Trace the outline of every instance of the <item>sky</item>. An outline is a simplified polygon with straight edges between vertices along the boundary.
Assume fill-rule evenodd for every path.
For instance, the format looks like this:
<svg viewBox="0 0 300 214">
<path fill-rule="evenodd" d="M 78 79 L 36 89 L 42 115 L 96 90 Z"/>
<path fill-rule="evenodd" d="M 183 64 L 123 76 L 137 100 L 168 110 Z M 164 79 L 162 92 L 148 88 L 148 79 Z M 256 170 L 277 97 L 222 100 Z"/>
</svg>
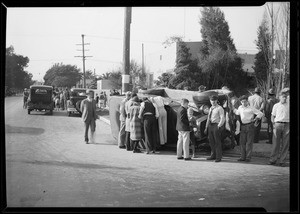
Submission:
<svg viewBox="0 0 300 214">
<path fill-rule="evenodd" d="M 86 8 L 45 8 L 16 7 L 7 9 L 6 47 L 13 46 L 16 54 L 29 57 L 28 66 L 25 70 L 33 74 L 33 80 L 42 80 L 47 70 L 57 63 L 76 65 L 82 72 L 83 66 L 82 57 L 74 57 L 82 55 L 82 34 L 84 35 L 85 51 L 86 58 L 85 69 L 93 71 L 97 76 L 120 67 L 123 59 L 124 7 L 103 8 L 99 7 Z M 175 67 L 175 45 L 166 47 L 162 43 L 172 36 L 182 36 L 185 41 L 202 41 L 199 21 L 201 16 L 200 7 L 132 7 L 132 19 L 130 31 L 130 58 L 142 64 L 142 44 L 144 48 L 144 62 L 147 70 L 154 73 L 154 78 L 166 70 Z M 257 30 L 263 18 L 265 6 L 258 7 L 219 7 L 223 12 L 228 23 L 232 38 L 238 52 L 253 54 L 258 53 L 254 42 L 257 38 Z"/>
</svg>

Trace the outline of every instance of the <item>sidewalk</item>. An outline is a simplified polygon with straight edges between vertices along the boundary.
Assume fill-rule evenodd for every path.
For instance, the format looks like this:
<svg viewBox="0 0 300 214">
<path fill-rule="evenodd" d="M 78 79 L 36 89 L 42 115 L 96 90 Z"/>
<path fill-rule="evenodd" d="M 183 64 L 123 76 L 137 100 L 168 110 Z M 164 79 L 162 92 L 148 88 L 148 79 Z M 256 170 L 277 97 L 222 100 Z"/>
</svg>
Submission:
<svg viewBox="0 0 300 214">
<path fill-rule="evenodd" d="M 267 123 L 262 123 L 260 134 L 260 139 L 259 143 L 254 143 L 253 146 L 253 151 L 252 155 L 255 157 L 260 157 L 269 158 L 271 153 L 272 148 L 272 144 L 268 144 L 265 142 L 268 142 L 267 127 Z M 101 110 L 97 110 L 99 117 L 100 115 L 100 120 L 110 125 L 109 110 L 109 109 L 107 106 L 106 108 Z M 239 146 L 237 146 L 233 149 L 229 149 L 223 152 L 226 154 L 233 155 L 240 155 L 240 150 Z M 288 153 L 287 160 L 289 160 L 289 155 Z M 169 149 L 173 149 L 175 148 L 171 148 Z"/>
</svg>

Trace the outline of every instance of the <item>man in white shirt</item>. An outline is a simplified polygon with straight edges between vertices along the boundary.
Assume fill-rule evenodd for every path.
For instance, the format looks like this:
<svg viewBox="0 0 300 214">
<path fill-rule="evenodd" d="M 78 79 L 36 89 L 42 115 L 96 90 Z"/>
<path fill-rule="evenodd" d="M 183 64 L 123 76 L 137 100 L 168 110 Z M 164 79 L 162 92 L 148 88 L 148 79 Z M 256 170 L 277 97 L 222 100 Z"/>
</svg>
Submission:
<svg viewBox="0 0 300 214">
<path fill-rule="evenodd" d="M 273 106 L 271 119 L 274 127 L 273 137 L 273 141 L 272 150 L 269 162 L 269 165 L 273 165 L 277 164 L 280 166 L 285 166 L 285 161 L 288 153 L 289 145 L 290 134 L 289 113 L 289 104 L 287 101 L 287 94 L 283 91 L 281 91 L 280 96 L 280 102 L 277 103 Z M 281 151 L 280 153 L 280 147 L 282 146 Z"/>
<path fill-rule="evenodd" d="M 215 160 L 215 162 L 220 162 L 222 158 L 222 149 L 221 138 L 221 134 L 224 129 L 225 116 L 224 111 L 224 110 L 221 106 L 217 104 L 218 99 L 218 95 L 213 95 L 210 97 L 210 101 L 212 106 L 210 108 L 206 125 L 204 132 L 204 133 L 208 133 L 209 145 L 210 143 L 211 151 L 211 156 L 206 159 L 209 160 Z"/>
<path fill-rule="evenodd" d="M 260 96 L 261 92 L 261 91 L 257 86 L 254 91 L 254 95 L 250 96 L 249 95 L 248 101 L 250 106 L 262 112 L 263 112 L 265 103 L 264 102 L 263 98 Z M 259 137 L 261 126 L 261 119 L 257 119 L 254 125 L 254 143 L 258 143 L 259 141 Z"/>
<path fill-rule="evenodd" d="M 241 120 L 240 137 L 240 143 L 241 157 L 237 160 L 239 161 L 243 161 L 250 162 L 251 160 L 253 146 L 254 134 L 254 121 L 259 120 L 263 117 L 263 113 L 255 108 L 250 106 L 248 102 L 248 97 L 244 95 L 240 99 L 242 105 L 239 106 L 238 109 L 234 109 L 234 113 L 238 115 L 240 115 Z M 255 114 L 257 116 L 254 118 Z"/>
</svg>

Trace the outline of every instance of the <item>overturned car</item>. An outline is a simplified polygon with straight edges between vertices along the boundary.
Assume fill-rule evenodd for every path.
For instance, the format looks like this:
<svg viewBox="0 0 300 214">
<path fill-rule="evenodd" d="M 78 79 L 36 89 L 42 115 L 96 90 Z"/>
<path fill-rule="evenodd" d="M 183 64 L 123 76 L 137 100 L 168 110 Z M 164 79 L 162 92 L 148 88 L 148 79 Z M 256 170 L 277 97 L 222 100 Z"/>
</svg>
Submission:
<svg viewBox="0 0 300 214">
<path fill-rule="evenodd" d="M 178 134 L 176 128 L 176 124 L 177 116 L 176 114 L 177 110 L 180 106 L 180 102 L 183 97 L 189 100 L 189 106 L 193 108 L 194 112 L 193 116 L 196 118 L 197 129 L 193 130 L 196 138 L 196 148 L 204 147 L 208 147 L 208 136 L 204 132 L 205 127 L 208 116 L 209 109 L 211 106 L 209 98 L 212 95 L 218 95 L 218 104 L 224 108 L 224 109 L 230 107 L 227 103 L 232 103 L 231 96 L 233 91 L 227 90 L 217 89 L 201 92 L 178 90 L 163 88 L 159 89 L 141 90 L 137 94 L 140 99 L 146 96 L 149 97 L 161 96 L 164 100 L 164 106 L 167 113 L 167 143 L 161 146 L 176 145 L 177 143 L 177 138 Z M 120 125 L 119 116 L 119 107 L 122 99 L 124 99 L 124 96 L 112 96 L 109 101 L 109 107 L 110 121 L 111 127 L 112 135 L 116 140 L 118 137 L 119 129 Z M 223 149 L 229 148 L 233 148 L 236 144 L 233 139 L 229 137 L 225 134 L 222 134 L 222 145 Z M 238 105 L 237 101 L 235 105 Z"/>
</svg>

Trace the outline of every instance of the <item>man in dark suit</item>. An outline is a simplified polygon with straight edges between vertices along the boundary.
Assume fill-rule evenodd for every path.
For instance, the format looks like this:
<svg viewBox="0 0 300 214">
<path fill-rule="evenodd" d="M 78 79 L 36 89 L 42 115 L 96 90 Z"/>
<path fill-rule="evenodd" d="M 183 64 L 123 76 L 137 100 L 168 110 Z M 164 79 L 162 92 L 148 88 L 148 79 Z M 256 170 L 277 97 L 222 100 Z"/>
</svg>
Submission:
<svg viewBox="0 0 300 214">
<path fill-rule="evenodd" d="M 84 133 L 85 143 L 87 144 L 89 143 L 88 132 L 90 126 L 91 132 L 91 141 L 93 144 L 94 138 L 94 134 L 96 126 L 96 122 L 95 122 L 98 117 L 96 113 L 96 102 L 93 98 L 94 93 L 92 90 L 88 89 L 86 92 L 87 96 L 87 98 L 83 100 L 82 101 L 80 107 L 81 113 L 82 111 L 82 118 L 84 123 L 85 129 L 85 135 Z"/>
<path fill-rule="evenodd" d="M 187 110 L 189 101 L 186 99 L 182 99 L 181 104 L 181 105 L 177 111 L 177 120 L 176 129 L 178 132 L 177 151 L 177 159 L 191 160 L 191 158 L 189 156 L 189 151 L 190 133 L 190 129 L 189 122 L 187 114 Z M 182 152 L 183 150 L 184 157 L 182 157 Z"/>
</svg>

